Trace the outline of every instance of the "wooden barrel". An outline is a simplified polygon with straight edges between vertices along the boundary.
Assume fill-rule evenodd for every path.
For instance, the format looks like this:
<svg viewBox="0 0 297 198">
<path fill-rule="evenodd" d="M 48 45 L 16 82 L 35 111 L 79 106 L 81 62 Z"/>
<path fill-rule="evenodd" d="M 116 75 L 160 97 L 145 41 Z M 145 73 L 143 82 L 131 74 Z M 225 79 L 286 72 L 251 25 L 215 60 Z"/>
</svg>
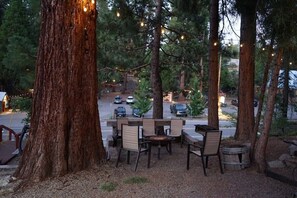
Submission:
<svg viewBox="0 0 297 198">
<path fill-rule="evenodd" d="M 222 152 L 223 162 L 224 168 L 228 170 L 240 170 L 246 168 L 250 166 L 250 158 L 249 154 L 250 154 L 250 148 L 244 145 L 230 145 L 222 148 Z"/>
</svg>

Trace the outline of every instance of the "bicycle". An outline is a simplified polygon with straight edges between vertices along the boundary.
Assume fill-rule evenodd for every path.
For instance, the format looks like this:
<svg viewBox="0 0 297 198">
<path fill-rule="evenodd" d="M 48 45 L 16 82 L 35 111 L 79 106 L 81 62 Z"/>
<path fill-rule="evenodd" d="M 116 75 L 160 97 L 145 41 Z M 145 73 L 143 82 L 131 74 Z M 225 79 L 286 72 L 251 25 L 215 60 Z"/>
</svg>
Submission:
<svg viewBox="0 0 297 198">
<path fill-rule="evenodd" d="M 29 137 L 29 133 L 30 127 L 29 125 L 25 125 L 22 130 L 19 141 L 19 154 L 23 154 L 22 153 L 26 145 L 27 141 Z"/>
</svg>

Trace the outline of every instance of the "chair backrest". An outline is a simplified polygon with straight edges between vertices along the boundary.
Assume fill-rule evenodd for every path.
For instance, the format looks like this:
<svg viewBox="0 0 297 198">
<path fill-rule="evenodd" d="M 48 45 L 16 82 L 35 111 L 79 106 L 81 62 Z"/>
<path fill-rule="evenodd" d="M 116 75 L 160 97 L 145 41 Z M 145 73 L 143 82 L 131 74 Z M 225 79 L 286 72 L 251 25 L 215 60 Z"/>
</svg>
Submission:
<svg viewBox="0 0 297 198">
<path fill-rule="evenodd" d="M 143 118 L 143 122 L 142 135 L 145 136 L 150 136 L 155 135 L 155 120 L 151 118 Z"/>
<path fill-rule="evenodd" d="M 122 124 L 122 148 L 128 150 L 134 151 L 138 151 L 139 141 L 139 127 L 137 126 L 131 126 L 124 124 Z"/>
<path fill-rule="evenodd" d="M 210 132 L 206 132 L 204 139 L 204 144 L 203 155 L 214 155 L 218 154 L 220 146 L 221 141 L 222 131 L 218 130 L 214 130 Z"/>
<path fill-rule="evenodd" d="M 182 135 L 183 125 L 183 120 L 181 119 L 173 119 L 171 120 L 170 129 L 171 133 L 169 134 L 172 135 L 178 136 Z"/>
<path fill-rule="evenodd" d="M 120 136 L 122 135 L 122 131 L 121 133 L 122 129 L 122 124 L 124 124 L 128 125 L 128 118 L 127 117 L 123 117 L 121 118 L 117 118 L 117 135 Z"/>
</svg>

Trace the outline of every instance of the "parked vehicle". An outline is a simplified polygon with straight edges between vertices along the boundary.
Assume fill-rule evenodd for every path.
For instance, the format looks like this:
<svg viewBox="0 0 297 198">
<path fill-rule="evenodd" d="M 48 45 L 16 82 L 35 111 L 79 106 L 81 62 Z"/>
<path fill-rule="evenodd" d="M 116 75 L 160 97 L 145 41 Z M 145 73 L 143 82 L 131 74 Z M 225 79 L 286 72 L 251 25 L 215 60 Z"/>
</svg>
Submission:
<svg viewBox="0 0 297 198">
<path fill-rule="evenodd" d="M 134 104 L 135 100 L 134 102 L 134 97 L 132 96 L 128 96 L 126 100 L 126 104 Z"/>
<path fill-rule="evenodd" d="M 126 111 L 125 107 L 121 106 L 117 107 L 114 111 L 115 118 L 116 117 L 125 117 L 126 115 Z"/>
<path fill-rule="evenodd" d="M 132 111 L 132 116 L 135 117 L 142 117 L 142 115 L 140 113 L 140 109 L 136 108 L 133 108 Z"/>
<path fill-rule="evenodd" d="M 179 103 L 175 103 L 175 104 L 170 105 L 170 112 L 175 114 L 177 116 L 182 116 L 186 117 L 187 115 L 187 108 L 186 104 Z"/>
<path fill-rule="evenodd" d="M 238 100 L 237 99 L 233 99 L 232 101 L 231 99 L 231 104 L 235 106 L 238 106 Z M 254 98 L 253 105 L 255 107 L 259 106 L 258 105 L 258 101 L 255 99 Z"/>
<path fill-rule="evenodd" d="M 122 104 L 122 98 L 118 95 L 116 96 L 115 96 L 114 100 L 114 104 Z"/>
</svg>

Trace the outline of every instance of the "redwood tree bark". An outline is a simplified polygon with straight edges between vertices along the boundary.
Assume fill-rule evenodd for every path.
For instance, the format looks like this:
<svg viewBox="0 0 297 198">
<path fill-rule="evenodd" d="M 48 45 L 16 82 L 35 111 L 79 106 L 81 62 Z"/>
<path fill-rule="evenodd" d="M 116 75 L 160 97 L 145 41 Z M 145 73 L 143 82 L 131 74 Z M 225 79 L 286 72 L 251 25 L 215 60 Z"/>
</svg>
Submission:
<svg viewBox="0 0 297 198">
<path fill-rule="evenodd" d="M 153 44 L 152 49 L 151 71 L 151 77 L 153 93 L 153 118 L 163 118 L 163 96 L 162 83 L 160 75 L 159 54 L 160 45 L 161 29 L 161 22 L 162 0 L 158 0 L 156 1 L 155 22 L 155 27 Z"/>
<path fill-rule="evenodd" d="M 266 159 L 265 154 L 269 136 L 269 132 L 271 127 L 272 119 L 274 110 L 275 100 L 278 88 L 278 81 L 279 73 L 281 66 L 282 62 L 283 50 L 281 47 L 278 52 L 276 63 L 275 67 L 273 71 L 271 82 L 268 94 L 267 102 L 267 106 L 264 117 L 263 122 L 263 131 L 258 140 L 256 144 L 255 151 L 255 160 L 259 172 L 264 173 L 266 169 L 267 164 L 266 163 Z"/>
<path fill-rule="evenodd" d="M 264 69 L 263 76 L 262 84 L 259 97 L 258 100 L 258 110 L 255 119 L 254 131 L 252 135 L 251 136 L 251 156 L 254 156 L 254 150 L 257 138 L 257 134 L 259 130 L 259 127 L 261 119 L 262 111 L 264 100 L 264 96 L 265 96 L 268 79 L 270 66 L 272 61 L 273 56 L 270 55 L 273 53 L 274 37 L 275 36 L 272 36 L 271 43 L 268 50 L 267 56 L 268 56 L 266 64 Z"/>
<path fill-rule="evenodd" d="M 254 81 L 255 59 L 255 52 L 256 30 L 256 10 L 257 0 L 248 0 L 240 2 L 241 9 L 240 7 L 241 18 L 240 43 L 241 44 L 240 51 L 239 79 L 238 107 L 238 111 L 237 126 L 235 137 L 237 140 L 246 141 L 251 141 L 252 137 L 251 136 L 254 130 L 254 108 L 253 104 L 254 96 Z"/>
<path fill-rule="evenodd" d="M 25 148 L 18 168 L 15 174 L 16 178 L 37 182 L 45 179 L 49 177 L 56 177 L 96 166 L 105 158 L 105 152 L 103 147 L 97 102 L 97 92 L 98 88 L 97 81 L 96 58 L 96 39 L 95 35 L 96 15 L 95 5 L 91 1 L 78 1 L 42 0 L 41 11 L 41 29 L 37 59 L 36 79 L 34 87 L 33 108 L 29 141 Z"/>
<path fill-rule="evenodd" d="M 219 45 L 218 38 L 218 34 L 219 18 L 218 9 L 219 7 L 218 0 L 211 0 L 210 13 L 211 17 L 210 22 L 210 39 L 209 52 L 209 56 L 210 64 L 209 62 L 208 83 L 208 125 L 213 126 L 211 127 L 219 128 L 218 107 L 218 94 L 219 90 L 218 79 L 218 71 L 219 67 L 218 54 L 218 49 Z"/>
</svg>

